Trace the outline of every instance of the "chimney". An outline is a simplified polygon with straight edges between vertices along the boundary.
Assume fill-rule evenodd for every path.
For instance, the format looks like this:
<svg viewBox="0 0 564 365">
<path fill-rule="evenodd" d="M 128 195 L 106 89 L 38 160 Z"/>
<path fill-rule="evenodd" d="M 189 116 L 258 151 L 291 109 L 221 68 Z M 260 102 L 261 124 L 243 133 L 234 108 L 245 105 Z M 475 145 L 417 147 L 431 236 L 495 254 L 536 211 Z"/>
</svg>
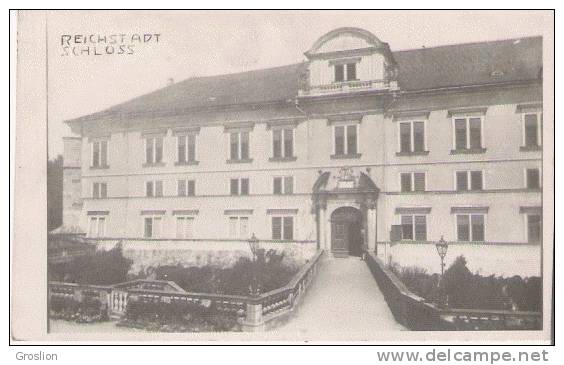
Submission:
<svg viewBox="0 0 564 365">
<path fill-rule="evenodd" d="M 169 86 L 173 84 L 174 84 L 174 78 L 170 77 L 172 78 L 168 78 L 167 81 L 167 86 Z"/>
</svg>

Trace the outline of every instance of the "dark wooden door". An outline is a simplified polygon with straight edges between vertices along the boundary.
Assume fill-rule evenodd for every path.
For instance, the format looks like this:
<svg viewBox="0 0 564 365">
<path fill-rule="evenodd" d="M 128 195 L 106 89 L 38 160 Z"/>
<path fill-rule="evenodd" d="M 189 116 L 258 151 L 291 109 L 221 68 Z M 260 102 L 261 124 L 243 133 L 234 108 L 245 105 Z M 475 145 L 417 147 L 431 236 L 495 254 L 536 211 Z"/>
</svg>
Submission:
<svg viewBox="0 0 564 365">
<path fill-rule="evenodd" d="M 332 249 L 333 253 L 337 256 L 347 256 L 348 254 L 349 223 L 345 221 L 338 221 L 332 223 Z"/>
<path fill-rule="evenodd" d="M 360 255 L 360 250 L 362 242 L 361 228 L 362 222 L 360 211 L 351 207 L 343 207 L 334 211 L 331 217 L 331 249 L 335 257 L 345 257 L 350 254 L 355 255 Z"/>
</svg>

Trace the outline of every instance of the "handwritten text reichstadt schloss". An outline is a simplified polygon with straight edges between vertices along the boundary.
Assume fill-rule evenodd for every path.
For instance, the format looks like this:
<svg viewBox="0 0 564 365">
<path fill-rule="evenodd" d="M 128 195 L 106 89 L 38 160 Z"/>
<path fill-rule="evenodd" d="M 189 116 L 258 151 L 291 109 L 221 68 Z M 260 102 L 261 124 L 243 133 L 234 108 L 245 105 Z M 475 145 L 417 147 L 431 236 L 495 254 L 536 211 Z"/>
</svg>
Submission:
<svg viewBox="0 0 564 365">
<path fill-rule="evenodd" d="M 155 33 L 118 33 L 114 34 L 63 34 L 60 39 L 62 50 L 62 56 L 92 56 L 115 55 L 132 55 L 142 46 L 153 44 L 158 44 L 161 38 L 161 34 Z"/>
</svg>

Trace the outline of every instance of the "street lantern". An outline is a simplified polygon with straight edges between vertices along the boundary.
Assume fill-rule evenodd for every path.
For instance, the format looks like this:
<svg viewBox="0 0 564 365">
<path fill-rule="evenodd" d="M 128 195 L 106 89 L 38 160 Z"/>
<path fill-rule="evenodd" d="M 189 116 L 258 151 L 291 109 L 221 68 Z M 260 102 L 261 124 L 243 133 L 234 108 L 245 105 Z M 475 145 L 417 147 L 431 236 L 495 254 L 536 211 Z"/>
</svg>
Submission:
<svg viewBox="0 0 564 365">
<path fill-rule="evenodd" d="M 441 261 L 441 275 L 439 279 L 439 288 L 441 304 L 446 305 L 446 297 L 444 291 L 444 286 L 443 281 L 445 262 L 444 264 L 444 259 L 447 253 L 448 249 L 448 244 L 444 239 L 442 235 L 440 239 L 436 244 L 436 248 L 437 252 L 440 257 Z"/>
<path fill-rule="evenodd" d="M 445 264 L 444 263 L 444 259 L 447 253 L 448 249 L 448 244 L 444 239 L 442 235 L 440 239 L 440 240 L 436 245 L 437 252 L 441 259 L 441 277 L 444 273 L 444 268 Z"/>
<path fill-rule="evenodd" d="M 252 281 L 249 288 L 251 296 L 256 296 L 260 295 L 260 289 L 258 284 L 257 271 L 257 258 L 259 247 L 259 241 L 253 232 L 251 237 L 247 240 L 252 254 Z"/>
</svg>

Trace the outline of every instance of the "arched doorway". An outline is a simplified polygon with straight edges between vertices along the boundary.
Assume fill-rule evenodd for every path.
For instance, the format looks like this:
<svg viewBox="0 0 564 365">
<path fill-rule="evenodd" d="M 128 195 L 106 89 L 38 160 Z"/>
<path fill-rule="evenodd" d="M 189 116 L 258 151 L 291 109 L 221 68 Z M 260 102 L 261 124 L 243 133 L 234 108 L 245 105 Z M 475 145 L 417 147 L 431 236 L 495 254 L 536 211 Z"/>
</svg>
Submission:
<svg viewBox="0 0 564 365">
<path fill-rule="evenodd" d="M 362 214 L 358 209 L 351 207 L 342 207 L 335 210 L 331 215 L 331 250 L 335 257 L 345 257 L 351 255 L 356 256 L 360 256 L 362 252 L 362 245 L 363 241 L 362 232 Z"/>
</svg>

